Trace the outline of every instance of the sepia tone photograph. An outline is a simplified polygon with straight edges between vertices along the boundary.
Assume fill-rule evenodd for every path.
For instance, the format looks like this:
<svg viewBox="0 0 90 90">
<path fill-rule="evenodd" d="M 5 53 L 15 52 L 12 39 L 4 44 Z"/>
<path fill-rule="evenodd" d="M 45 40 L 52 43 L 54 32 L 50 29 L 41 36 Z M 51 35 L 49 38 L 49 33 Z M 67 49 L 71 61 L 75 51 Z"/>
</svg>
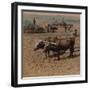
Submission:
<svg viewBox="0 0 90 90">
<path fill-rule="evenodd" d="M 12 4 L 12 14 L 11 12 L 12 20 L 12 39 L 11 37 L 12 42 L 11 46 L 12 51 L 11 70 L 11 84 L 13 87 L 34 86 L 51 85 L 62 84 L 87 83 L 88 81 L 88 73 L 87 68 L 88 70 L 88 66 L 87 53 L 88 55 L 87 48 L 87 42 L 88 44 L 87 37 L 87 13 L 88 7 L 84 6 L 62 5 L 51 4 L 25 3 L 19 2 L 15 2 L 13 3 Z"/>
<path fill-rule="evenodd" d="M 22 76 L 25 77 L 31 77 L 48 76 L 55 76 L 74 75 L 80 75 L 80 13 L 76 13 L 58 12 L 59 13 L 52 12 L 30 11 L 24 11 L 23 9 L 22 14 L 22 31 L 23 29 L 22 36 L 22 52 L 23 56 L 22 58 L 23 62 L 22 67 Z"/>
</svg>

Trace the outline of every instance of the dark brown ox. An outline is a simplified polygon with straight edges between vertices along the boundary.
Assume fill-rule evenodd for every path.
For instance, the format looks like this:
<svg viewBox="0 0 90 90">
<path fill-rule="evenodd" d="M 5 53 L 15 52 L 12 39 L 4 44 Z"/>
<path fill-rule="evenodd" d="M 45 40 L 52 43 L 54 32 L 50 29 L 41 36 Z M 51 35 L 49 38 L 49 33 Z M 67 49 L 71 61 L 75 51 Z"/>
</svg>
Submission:
<svg viewBox="0 0 90 90">
<path fill-rule="evenodd" d="M 73 55 L 75 42 L 75 38 L 73 36 L 72 38 L 66 39 L 61 39 L 56 42 L 58 43 L 54 43 L 50 42 L 46 45 L 44 41 L 38 43 L 38 44 L 34 50 L 35 51 L 39 49 L 43 49 L 43 53 L 44 52 L 46 57 L 50 56 L 50 51 L 54 52 L 52 53 L 55 54 L 58 60 L 60 59 L 60 55 L 64 54 L 66 50 L 67 51 L 69 48 L 70 54 L 69 56 L 72 57 Z"/>
</svg>

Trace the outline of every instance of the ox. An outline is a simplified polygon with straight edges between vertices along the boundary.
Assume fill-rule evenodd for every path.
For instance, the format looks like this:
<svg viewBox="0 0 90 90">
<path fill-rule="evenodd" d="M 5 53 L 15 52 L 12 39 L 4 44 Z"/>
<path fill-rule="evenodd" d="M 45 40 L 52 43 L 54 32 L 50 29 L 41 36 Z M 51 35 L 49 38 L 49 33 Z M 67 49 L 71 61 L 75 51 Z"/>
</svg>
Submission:
<svg viewBox="0 0 90 90">
<path fill-rule="evenodd" d="M 58 60 L 60 59 L 60 55 L 64 54 L 66 50 L 67 51 L 69 48 L 70 54 L 69 56 L 72 57 L 73 55 L 75 42 L 75 38 L 73 36 L 72 38 L 64 39 L 59 39 L 58 42 L 54 43 L 54 42 L 40 41 L 36 46 L 34 49 L 34 51 L 41 49 L 43 49 L 43 53 L 44 52 L 46 57 L 48 57 L 50 55 L 50 51 L 52 51 L 56 56 Z"/>
</svg>

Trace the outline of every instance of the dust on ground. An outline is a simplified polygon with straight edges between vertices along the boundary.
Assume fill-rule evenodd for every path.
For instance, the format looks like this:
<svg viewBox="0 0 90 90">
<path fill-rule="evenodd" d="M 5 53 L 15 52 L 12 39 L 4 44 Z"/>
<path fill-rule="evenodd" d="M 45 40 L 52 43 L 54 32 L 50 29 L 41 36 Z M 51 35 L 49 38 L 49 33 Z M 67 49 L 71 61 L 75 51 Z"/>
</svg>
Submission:
<svg viewBox="0 0 90 90">
<path fill-rule="evenodd" d="M 56 34 L 54 33 L 55 34 L 51 33 L 39 33 L 41 34 L 37 33 L 39 34 L 24 33 L 23 36 L 23 74 L 22 72 L 23 76 L 24 77 L 28 77 L 43 76 L 55 76 L 56 74 L 56 76 L 60 75 L 58 76 L 63 75 L 79 75 L 80 73 L 80 54 L 79 52 L 75 52 L 74 55 L 74 57 L 73 58 L 69 58 L 68 56 L 69 54 L 62 55 L 60 59 L 61 60 L 55 60 L 55 57 L 49 58 L 45 58 L 45 56 L 43 52 L 42 54 L 42 50 L 35 51 L 33 50 L 35 45 L 36 41 L 40 39 L 43 39 L 48 36 L 53 36 L 57 35 L 60 36 L 57 32 Z M 75 46 L 79 46 L 80 44 L 80 38 L 78 37 L 76 38 L 76 42 Z"/>
</svg>

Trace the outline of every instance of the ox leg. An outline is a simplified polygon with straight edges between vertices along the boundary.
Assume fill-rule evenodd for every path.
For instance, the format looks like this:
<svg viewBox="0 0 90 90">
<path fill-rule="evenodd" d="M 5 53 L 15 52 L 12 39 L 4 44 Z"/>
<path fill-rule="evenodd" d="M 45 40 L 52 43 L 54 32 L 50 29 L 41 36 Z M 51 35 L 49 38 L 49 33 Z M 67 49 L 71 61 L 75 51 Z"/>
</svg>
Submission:
<svg viewBox="0 0 90 90">
<path fill-rule="evenodd" d="M 48 50 L 47 53 L 48 58 L 50 55 L 49 53 L 51 52 Z"/>
<path fill-rule="evenodd" d="M 58 54 L 57 60 L 60 60 L 60 56 Z"/>
<path fill-rule="evenodd" d="M 60 60 L 60 52 L 58 52 L 57 55 L 57 60 Z"/>
<path fill-rule="evenodd" d="M 45 55 L 46 58 L 49 57 L 49 51 L 47 51 L 46 50 Z"/>
<path fill-rule="evenodd" d="M 75 46 L 71 46 L 70 49 L 70 55 L 68 56 L 73 57 L 74 47 Z"/>
<path fill-rule="evenodd" d="M 45 53 L 45 58 L 47 58 L 47 53 Z"/>
</svg>

